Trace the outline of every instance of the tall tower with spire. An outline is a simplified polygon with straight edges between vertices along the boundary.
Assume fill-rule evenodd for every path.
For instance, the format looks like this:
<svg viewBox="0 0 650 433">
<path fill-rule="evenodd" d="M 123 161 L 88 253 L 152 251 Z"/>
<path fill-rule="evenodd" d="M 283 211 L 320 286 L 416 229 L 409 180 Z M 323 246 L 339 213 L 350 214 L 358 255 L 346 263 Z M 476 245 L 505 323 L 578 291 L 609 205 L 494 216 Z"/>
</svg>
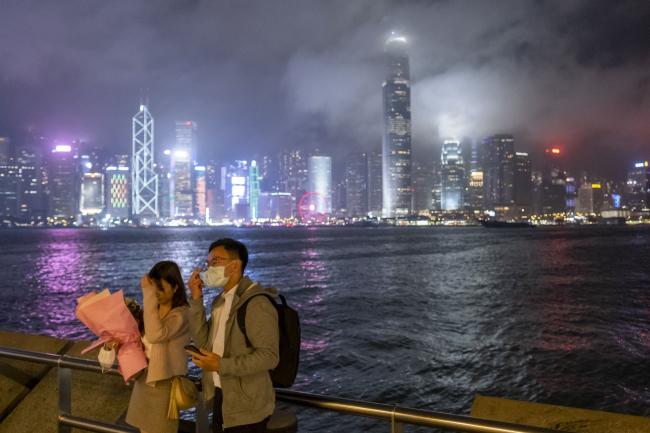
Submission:
<svg viewBox="0 0 650 433">
<path fill-rule="evenodd" d="M 383 197 L 382 215 L 389 218 L 405 216 L 411 213 L 412 199 L 411 164 L 411 123 L 409 58 L 407 52 L 407 41 L 405 37 L 393 32 L 387 40 L 385 47 L 387 63 L 387 72 L 385 80 L 382 85 L 383 89 L 384 129 L 382 151 Z"/>
<path fill-rule="evenodd" d="M 158 178 L 154 170 L 154 120 L 149 111 L 147 103 L 143 99 L 138 112 L 132 117 L 132 210 L 133 216 L 138 218 L 145 223 L 159 218 L 158 199 Z"/>
</svg>

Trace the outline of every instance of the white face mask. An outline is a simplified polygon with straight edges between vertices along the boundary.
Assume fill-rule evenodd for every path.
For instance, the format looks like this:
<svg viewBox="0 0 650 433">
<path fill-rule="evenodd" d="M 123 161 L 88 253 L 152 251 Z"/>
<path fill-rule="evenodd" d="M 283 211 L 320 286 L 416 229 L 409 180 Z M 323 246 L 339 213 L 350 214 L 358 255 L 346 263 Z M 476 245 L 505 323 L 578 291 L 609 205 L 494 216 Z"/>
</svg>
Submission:
<svg viewBox="0 0 650 433">
<path fill-rule="evenodd" d="M 225 266 L 211 266 L 205 271 L 200 273 L 199 275 L 204 285 L 204 286 L 212 288 L 223 288 L 230 278 L 224 275 L 225 271 Z"/>
<path fill-rule="evenodd" d="M 99 352 L 98 356 L 98 360 L 102 368 L 102 373 L 106 370 L 110 370 L 113 366 L 115 361 L 116 354 L 114 349 L 112 348 L 108 350 L 102 347 Z"/>
</svg>

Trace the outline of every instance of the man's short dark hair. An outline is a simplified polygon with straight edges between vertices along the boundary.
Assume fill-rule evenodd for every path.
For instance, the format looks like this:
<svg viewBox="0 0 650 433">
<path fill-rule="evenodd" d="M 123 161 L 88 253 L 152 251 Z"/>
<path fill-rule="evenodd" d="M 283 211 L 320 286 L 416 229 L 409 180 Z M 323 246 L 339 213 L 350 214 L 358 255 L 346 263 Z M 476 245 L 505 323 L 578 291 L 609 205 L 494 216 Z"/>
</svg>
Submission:
<svg viewBox="0 0 650 433">
<path fill-rule="evenodd" d="M 208 254 L 216 247 L 223 246 L 226 251 L 231 254 L 234 253 L 241 262 L 242 266 L 241 270 L 243 274 L 248 262 L 248 250 L 244 244 L 236 240 L 229 238 L 222 238 L 213 242 L 209 247 Z"/>
</svg>

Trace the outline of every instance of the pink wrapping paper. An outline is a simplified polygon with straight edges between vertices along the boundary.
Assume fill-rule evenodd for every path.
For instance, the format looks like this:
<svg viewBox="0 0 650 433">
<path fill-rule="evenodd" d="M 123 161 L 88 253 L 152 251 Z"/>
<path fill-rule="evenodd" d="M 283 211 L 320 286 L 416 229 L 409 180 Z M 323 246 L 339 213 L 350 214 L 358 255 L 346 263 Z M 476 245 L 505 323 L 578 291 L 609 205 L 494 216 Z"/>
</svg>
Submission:
<svg viewBox="0 0 650 433">
<path fill-rule="evenodd" d="M 78 305 L 75 312 L 77 318 L 93 332 L 99 339 L 83 350 L 82 354 L 91 350 L 110 340 L 116 340 L 121 344 L 117 353 L 118 369 L 126 382 L 137 373 L 147 367 L 147 360 L 143 350 L 137 323 L 124 303 L 123 292 L 120 290 L 103 299 L 99 300 L 88 305 L 83 305 L 84 300 L 94 296 L 94 292 L 78 298 Z"/>
</svg>

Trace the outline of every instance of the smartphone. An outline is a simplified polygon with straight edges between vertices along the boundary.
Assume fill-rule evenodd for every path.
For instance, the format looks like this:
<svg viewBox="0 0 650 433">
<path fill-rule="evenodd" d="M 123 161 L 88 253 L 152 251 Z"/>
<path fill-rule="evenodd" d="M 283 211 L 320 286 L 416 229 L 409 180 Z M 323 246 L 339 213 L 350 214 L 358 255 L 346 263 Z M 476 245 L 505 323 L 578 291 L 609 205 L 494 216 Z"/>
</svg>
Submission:
<svg viewBox="0 0 650 433">
<path fill-rule="evenodd" d="M 189 351 L 192 352 L 196 353 L 200 355 L 204 355 L 200 350 L 199 348 L 192 344 L 190 344 L 185 346 L 184 345 L 184 349 Z"/>
</svg>

